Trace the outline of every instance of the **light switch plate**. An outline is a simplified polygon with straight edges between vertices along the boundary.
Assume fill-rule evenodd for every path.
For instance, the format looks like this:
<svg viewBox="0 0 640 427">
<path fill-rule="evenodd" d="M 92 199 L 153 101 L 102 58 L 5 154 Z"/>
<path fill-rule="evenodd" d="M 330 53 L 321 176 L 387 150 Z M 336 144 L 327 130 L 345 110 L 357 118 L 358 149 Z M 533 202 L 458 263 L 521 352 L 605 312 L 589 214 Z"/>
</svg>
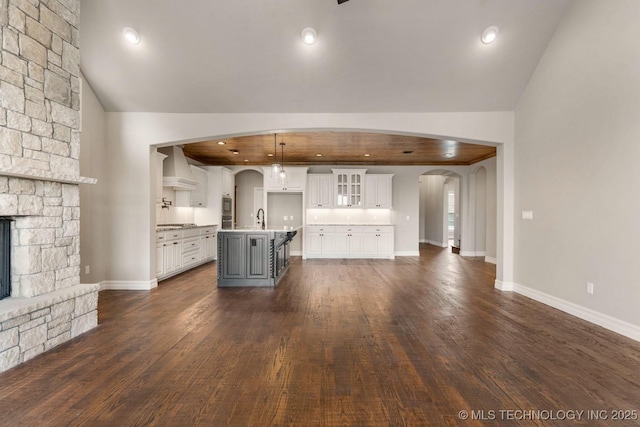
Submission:
<svg viewBox="0 0 640 427">
<path fill-rule="evenodd" d="M 533 212 L 531 211 L 522 211 L 522 219 L 527 220 L 532 220 L 533 218 Z"/>
</svg>

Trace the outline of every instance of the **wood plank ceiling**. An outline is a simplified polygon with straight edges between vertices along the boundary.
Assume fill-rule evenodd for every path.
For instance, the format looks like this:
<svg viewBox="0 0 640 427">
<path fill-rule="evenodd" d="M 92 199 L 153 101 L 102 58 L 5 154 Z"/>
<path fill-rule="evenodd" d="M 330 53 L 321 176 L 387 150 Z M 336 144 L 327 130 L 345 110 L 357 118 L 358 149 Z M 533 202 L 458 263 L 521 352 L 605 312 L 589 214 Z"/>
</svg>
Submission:
<svg viewBox="0 0 640 427">
<path fill-rule="evenodd" d="M 306 132 L 277 134 L 275 143 L 276 159 L 280 164 L 284 148 L 284 165 L 469 165 L 496 156 L 496 147 L 437 139 L 409 136 L 373 133 L 351 132 Z M 207 165 L 269 165 L 274 163 L 274 134 L 247 136 L 191 143 L 184 146 L 184 154 L 188 157 Z"/>
</svg>

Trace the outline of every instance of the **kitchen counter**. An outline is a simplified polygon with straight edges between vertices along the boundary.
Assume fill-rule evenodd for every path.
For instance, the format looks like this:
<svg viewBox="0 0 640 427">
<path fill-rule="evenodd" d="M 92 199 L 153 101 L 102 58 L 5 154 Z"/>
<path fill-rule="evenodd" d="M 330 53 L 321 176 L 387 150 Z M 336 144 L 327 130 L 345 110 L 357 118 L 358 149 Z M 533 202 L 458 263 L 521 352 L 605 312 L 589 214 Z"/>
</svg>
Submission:
<svg viewBox="0 0 640 427">
<path fill-rule="evenodd" d="M 259 227 L 239 227 L 232 229 L 228 229 L 220 230 L 218 231 L 231 232 L 282 232 L 299 231 L 304 227 L 300 225 L 301 226 L 272 226 L 268 228 L 262 229 Z"/>
<path fill-rule="evenodd" d="M 302 226 L 275 229 L 245 228 L 218 231 L 218 268 L 217 287 L 235 287 L 239 286 L 260 287 L 275 287 L 288 269 L 289 263 L 289 244 Z"/>
<path fill-rule="evenodd" d="M 217 224 L 202 225 L 190 224 L 158 224 L 156 227 L 156 231 L 158 232 L 171 230 L 186 229 L 198 228 L 213 227 L 217 227 Z"/>
</svg>

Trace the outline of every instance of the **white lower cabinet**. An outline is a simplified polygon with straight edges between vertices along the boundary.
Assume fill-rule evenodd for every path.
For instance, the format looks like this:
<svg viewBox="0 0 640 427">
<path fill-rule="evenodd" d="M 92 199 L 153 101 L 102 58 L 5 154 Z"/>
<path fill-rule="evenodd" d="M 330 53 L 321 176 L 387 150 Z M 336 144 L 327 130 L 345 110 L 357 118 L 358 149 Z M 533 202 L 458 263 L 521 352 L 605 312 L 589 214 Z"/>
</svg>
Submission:
<svg viewBox="0 0 640 427">
<path fill-rule="evenodd" d="M 381 226 L 379 227 L 367 227 L 367 230 L 363 234 L 363 248 L 364 254 L 371 257 L 386 258 L 394 258 L 394 231 L 392 226 Z"/>
<path fill-rule="evenodd" d="M 200 227 L 181 230 L 174 230 L 157 232 L 156 237 L 156 277 L 160 280 L 164 279 L 215 259 L 216 238 L 215 227 Z"/>
<path fill-rule="evenodd" d="M 394 258 L 394 231 L 393 226 L 307 226 L 305 232 L 307 241 L 306 258 Z"/>
<path fill-rule="evenodd" d="M 179 240 L 160 242 L 156 244 L 157 253 L 156 258 L 156 276 L 159 277 L 172 275 L 176 271 L 182 269 L 182 242 Z"/>
</svg>

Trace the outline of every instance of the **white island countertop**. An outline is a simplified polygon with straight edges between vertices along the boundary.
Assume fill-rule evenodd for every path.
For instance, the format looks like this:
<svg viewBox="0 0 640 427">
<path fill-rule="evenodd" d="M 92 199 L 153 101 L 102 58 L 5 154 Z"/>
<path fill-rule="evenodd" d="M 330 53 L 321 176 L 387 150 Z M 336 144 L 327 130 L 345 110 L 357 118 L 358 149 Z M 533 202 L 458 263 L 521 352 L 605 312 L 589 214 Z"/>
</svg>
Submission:
<svg viewBox="0 0 640 427">
<path fill-rule="evenodd" d="M 231 229 L 221 229 L 217 232 L 283 232 L 298 231 L 303 228 L 302 224 L 297 226 L 270 226 L 263 229 L 260 227 L 252 227 L 254 226 L 246 227 L 239 227 Z"/>
</svg>

